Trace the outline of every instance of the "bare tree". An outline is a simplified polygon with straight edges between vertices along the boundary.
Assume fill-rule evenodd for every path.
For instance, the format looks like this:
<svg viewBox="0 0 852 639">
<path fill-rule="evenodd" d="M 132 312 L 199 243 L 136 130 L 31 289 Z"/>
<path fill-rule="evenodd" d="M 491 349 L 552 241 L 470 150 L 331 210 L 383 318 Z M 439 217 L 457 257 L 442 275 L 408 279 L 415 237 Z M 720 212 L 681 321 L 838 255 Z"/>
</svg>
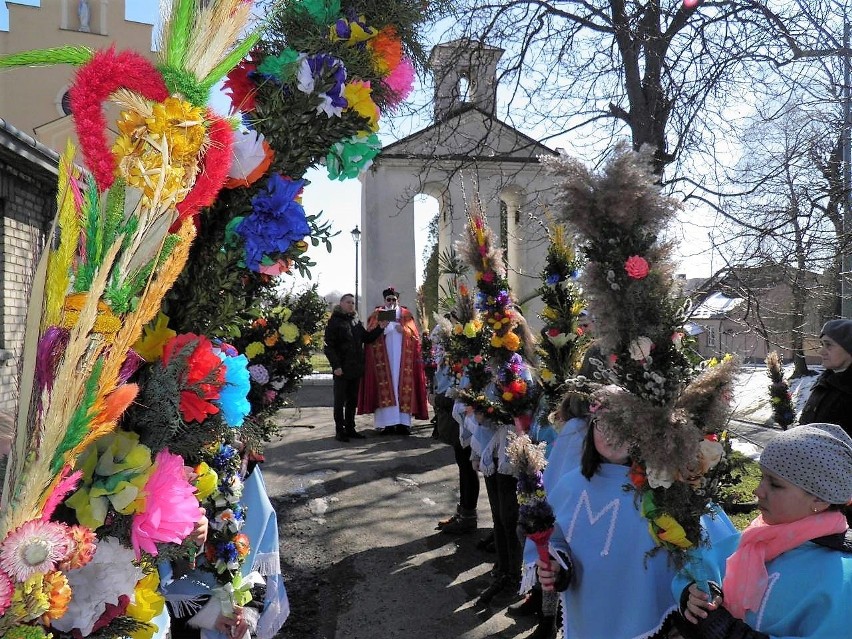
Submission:
<svg viewBox="0 0 852 639">
<path fill-rule="evenodd" d="M 574 145 L 597 153 L 615 137 L 629 133 L 634 149 L 646 144 L 656 149 L 656 168 L 659 173 L 683 155 L 709 147 L 729 128 L 724 108 L 742 101 L 752 82 L 752 77 L 766 61 L 781 64 L 792 58 L 788 43 L 778 36 L 773 20 L 785 24 L 797 21 L 797 7 L 782 2 L 772 11 L 762 1 L 736 0 L 700 3 L 697 7 L 688 7 L 680 0 L 578 0 L 570 1 L 516 0 L 493 2 L 460 0 L 448 37 L 471 37 L 505 48 L 502 77 L 512 88 L 509 121 L 522 117 L 525 125 L 544 131 L 543 137 L 574 133 Z"/>
</svg>

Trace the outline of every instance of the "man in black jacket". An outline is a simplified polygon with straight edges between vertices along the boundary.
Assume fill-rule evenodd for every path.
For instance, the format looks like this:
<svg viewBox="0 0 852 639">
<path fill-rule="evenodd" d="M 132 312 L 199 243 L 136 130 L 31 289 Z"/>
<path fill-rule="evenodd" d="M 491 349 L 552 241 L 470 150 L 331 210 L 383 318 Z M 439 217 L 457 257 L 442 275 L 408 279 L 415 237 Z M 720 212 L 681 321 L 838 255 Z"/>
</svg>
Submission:
<svg viewBox="0 0 852 639">
<path fill-rule="evenodd" d="M 350 438 L 361 439 L 365 436 L 355 431 L 355 418 L 360 380 L 364 370 L 364 342 L 374 341 L 383 330 L 378 328 L 373 334 L 366 331 L 355 310 L 355 302 L 353 294 L 345 294 L 334 308 L 325 330 L 324 339 L 324 352 L 331 366 L 334 378 L 333 382 L 335 437 L 337 441 L 348 442 Z"/>
</svg>

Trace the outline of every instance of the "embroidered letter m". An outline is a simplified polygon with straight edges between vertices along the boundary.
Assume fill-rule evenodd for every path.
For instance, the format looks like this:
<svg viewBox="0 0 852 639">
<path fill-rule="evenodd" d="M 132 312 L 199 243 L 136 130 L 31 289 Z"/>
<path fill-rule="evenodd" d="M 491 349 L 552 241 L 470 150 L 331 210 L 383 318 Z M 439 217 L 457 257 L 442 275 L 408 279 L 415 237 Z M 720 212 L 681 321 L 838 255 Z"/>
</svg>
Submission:
<svg viewBox="0 0 852 639">
<path fill-rule="evenodd" d="M 592 508 L 587 490 L 583 490 L 578 501 L 571 519 L 569 529 L 566 535 L 566 541 L 570 544 L 573 538 L 574 530 L 581 513 L 585 513 L 590 526 L 594 526 L 608 514 L 609 514 L 607 535 L 605 535 L 603 547 L 601 551 L 601 556 L 606 556 L 609 552 L 614 534 L 620 503 L 619 499 L 614 499 L 605 505 L 603 509 L 595 513 Z M 608 520 L 605 520 L 601 523 L 606 524 Z"/>
</svg>

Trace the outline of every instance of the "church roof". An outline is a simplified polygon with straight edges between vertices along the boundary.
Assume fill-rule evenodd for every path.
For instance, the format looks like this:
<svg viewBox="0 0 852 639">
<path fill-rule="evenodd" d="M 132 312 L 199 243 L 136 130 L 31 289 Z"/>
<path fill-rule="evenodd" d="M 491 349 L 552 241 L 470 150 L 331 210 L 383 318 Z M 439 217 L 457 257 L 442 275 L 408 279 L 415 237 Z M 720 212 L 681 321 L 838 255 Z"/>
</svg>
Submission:
<svg viewBox="0 0 852 639">
<path fill-rule="evenodd" d="M 485 162 L 537 162 L 540 155 L 557 155 L 555 151 L 471 104 L 454 111 L 445 118 L 411 135 L 383 147 L 380 159 L 401 158 L 426 158 L 436 160 L 459 160 Z"/>
</svg>

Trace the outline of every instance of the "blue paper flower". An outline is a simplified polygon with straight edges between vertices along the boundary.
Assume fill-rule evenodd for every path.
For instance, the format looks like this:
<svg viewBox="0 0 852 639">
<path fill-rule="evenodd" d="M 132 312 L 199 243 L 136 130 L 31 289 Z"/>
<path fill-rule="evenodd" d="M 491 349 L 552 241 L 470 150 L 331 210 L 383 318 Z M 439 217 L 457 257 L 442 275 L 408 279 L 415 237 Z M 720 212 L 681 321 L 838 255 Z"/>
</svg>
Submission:
<svg viewBox="0 0 852 639">
<path fill-rule="evenodd" d="M 245 418 L 251 411 L 251 406 L 247 398 L 250 390 L 250 375 L 248 369 L 248 360 L 245 355 L 229 356 L 221 352 L 220 357 L 225 365 L 225 384 L 222 389 L 217 403 L 221 408 L 223 417 L 228 426 L 235 428 L 241 426 Z"/>
<path fill-rule="evenodd" d="M 552 286 L 562 281 L 562 277 L 557 273 L 553 273 L 548 275 L 546 279 L 546 284 Z"/>
<path fill-rule="evenodd" d="M 252 200 L 253 212 L 238 223 L 233 230 L 243 238 L 245 246 L 245 260 L 247 268 L 258 272 L 264 256 L 275 256 L 285 253 L 293 243 L 301 240 L 311 233 L 304 209 L 295 199 L 305 184 L 305 180 L 290 180 L 278 174 L 272 174 L 264 187 Z"/>
</svg>

